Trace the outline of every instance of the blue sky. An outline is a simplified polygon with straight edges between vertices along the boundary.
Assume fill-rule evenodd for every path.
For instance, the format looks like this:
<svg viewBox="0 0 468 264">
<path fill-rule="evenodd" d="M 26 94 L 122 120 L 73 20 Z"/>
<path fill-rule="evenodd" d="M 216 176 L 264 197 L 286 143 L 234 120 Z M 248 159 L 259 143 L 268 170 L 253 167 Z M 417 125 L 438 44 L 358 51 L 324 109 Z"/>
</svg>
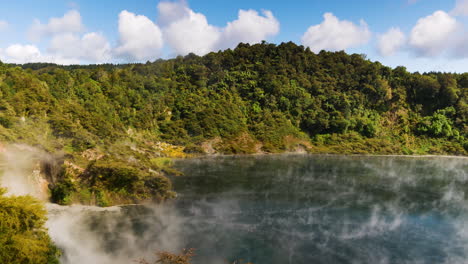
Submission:
<svg viewBox="0 0 468 264">
<path fill-rule="evenodd" d="M 191 52 L 202 55 L 210 51 L 234 47 L 239 41 L 255 43 L 265 39 L 269 42 L 276 43 L 290 41 L 310 47 L 313 51 L 326 50 L 345 50 L 349 53 L 366 53 L 369 59 L 391 66 L 405 65 L 410 71 L 445 71 L 468 72 L 468 0 L 311 0 L 269 1 L 265 0 L 211 1 L 101 0 L 97 1 L 81 0 L 70 1 L 62 0 L 20 0 L 10 1 L 0 0 L 1 5 L 0 12 L 0 57 L 1 61 L 18 63 L 44 61 L 67 64 L 74 63 L 90 63 L 144 61 L 170 57 Z"/>
</svg>

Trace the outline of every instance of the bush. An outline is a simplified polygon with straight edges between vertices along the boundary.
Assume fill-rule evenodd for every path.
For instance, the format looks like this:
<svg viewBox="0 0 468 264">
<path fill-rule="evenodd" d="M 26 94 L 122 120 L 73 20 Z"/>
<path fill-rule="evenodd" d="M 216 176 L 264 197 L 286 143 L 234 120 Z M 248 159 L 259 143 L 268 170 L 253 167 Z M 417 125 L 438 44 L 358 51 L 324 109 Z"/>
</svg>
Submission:
<svg viewBox="0 0 468 264">
<path fill-rule="evenodd" d="M 159 158 L 152 158 L 150 161 L 153 168 L 158 169 L 163 169 L 169 167 L 171 167 L 173 164 L 173 162 L 171 158 L 161 157 L 157 157 Z"/>
<path fill-rule="evenodd" d="M 125 188 L 128 192 L 135 192 L 138 187 L 140 180 L 142 177 L 139 170 L 122 163 L 116 162 L 106 162 L 98 161 L 90 164 L 87 169 L 86 174 L 90 182 L 91 186 L 103 187 L 111 191 L 118 191 Z"/>
<path fill-rule="evenodd" d="M 1 125 L 6 128 L 11 128 L 12 124 L 13 126 L 14 121 L 13 117 L 6 116 L 2 115 L 0 115 L 0 125 Z"/>
<path fill-rule="evenodd" d="M 113 199 L 122 200 L 131 200 L 136 202 L 150 198 L 158 199 L 165 199 L 173 196 L 171 190 L 172 186 L 170 180 L 163 176 L 142 171 L 140 168 L 133 167 L 117 161 L 95 161 L 90 164 L 84 173 L 85 181 L 94 191 L 98 205 L 103 206 L 107 206 L 113 204 Z M 169 160 L 160 160 L 160 164 L 168 164 Z"/>
<path fill-rule="evenodd" d="M 447 114 L 451 113 L 455 110 L 451 107 L 443 110 L 439 110 L 431 116 L 424 117 L 417 125 L 416 132 L 420 134 L 425 134 L 434 137 L 458 137 L 459 133 L 453 126 L 453 122 L 447 116 Z"/>
<path fill-rule="evenodd" d="M 58 264 L 59 251 L 53 244 L 44 226 L 46 219 L 46 211 L 40 203 L 40 202 L 29 196 L 8 197 L 4 196 L 6 189 L 0 189 L 0 263 L 17 263 L 40 264 L 46 263 L 53 264 Z"/>
<path fill-rule="evenodd" d="M 51 193 L 51 201 L 58 204 L 63 205 L 70 205 L 72 202 L 72 195 L 76 190 L 75 186 L 72 181 L 68 178 L 65 178 L 60 182 L 54 185 L 50 185 Z"/>
</svg>

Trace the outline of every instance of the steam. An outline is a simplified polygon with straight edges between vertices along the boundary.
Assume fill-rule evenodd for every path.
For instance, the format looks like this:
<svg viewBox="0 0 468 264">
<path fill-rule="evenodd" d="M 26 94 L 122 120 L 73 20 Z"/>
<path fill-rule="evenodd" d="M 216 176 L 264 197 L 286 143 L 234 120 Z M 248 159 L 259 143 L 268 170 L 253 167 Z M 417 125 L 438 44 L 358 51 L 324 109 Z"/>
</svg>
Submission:
<svg viewBox="0 0 468 264">
<path fill-rule="evenodd" d="M 143 258 L 148 260 L 153 259 L 156 251 L 164 250 L 172 252 L 179 252 L 182 247 L 180 239 L 183 222 L 183 218 L 179 217 L 176 212 L 165 206 L 151 205 L 102 208 L 89 206 L 60 206 L 48 204 L 49 218 L 47 225 L 51 238 L 63 251 L 61 262 L 65 264 L 86 263 L 115 264 L 127 264 Z"/>
<path fill-rule="evenodd" d="M 48 211 L 48 219 L 46 226 L 53 241 L 62 251 L 61 263 L 66 264 L 88 263 L 111 264 L 127 264 L 143 258 L 149 260 L 154 258 L 154 252 L 164 250 L 178 253 L 183 247 L 180 239 L 185 219 L 179 215 L 170 204 L 162 205 L 130 206 L 103 208 L 77 205 L 69 206 L 62 206 L 46 203 L 46 207 Z M 0 180 L 1 186 L 7 188 L 7 195 L 30 195 L 46 202 L 48 201 L 48 184 L 54 180 L 54 175 L 44 175 L 48 174 L 54 174 L 54 165 L 61 159 L 61 155 L 51 155 L 40 149 L 20 144 L 12 144 L 5 146 L 0 146 L 0 165 L 1 171 Z M 48 170 L 47 174 L 44 170 Z"/>
<path fill-rule="evenodd" d="M 43 201 L 47 201 L 48 191 L 48 183 L 45 178 L 41 175 L 41 160 L 48 159 L 50 155 L 38 149 L 26 145 L 18 144 L 13 144 L 0 148 L 0 166 L 2 170 L 2 174 L 0 177 L 1 186 L 7 188 L 7 195 L 30 195 Z"/>
</svg>

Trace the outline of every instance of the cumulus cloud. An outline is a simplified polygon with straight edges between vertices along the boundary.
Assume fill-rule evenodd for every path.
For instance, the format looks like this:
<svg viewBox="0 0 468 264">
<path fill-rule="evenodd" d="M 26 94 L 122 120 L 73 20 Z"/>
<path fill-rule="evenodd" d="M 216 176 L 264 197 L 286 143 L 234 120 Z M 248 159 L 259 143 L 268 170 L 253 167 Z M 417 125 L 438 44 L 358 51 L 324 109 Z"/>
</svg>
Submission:
<svg viewBox="0 0 468 264">
<path fill-rule="evenodd" d="M 154 23 L 147 17 L 124 11 L 119 15 L 119 24 L 120 44 L 115 50 L 116 54 L 130 60 L 148 60 L 158 58 L 164 42 L 178 55 L 184 55 L 191 53 L 202 55 L 220 49 L 235 47 L 240 42 L 255 44 L 279 33 L 280 24 L 270 11 L 264 11 L 260 14 L 254 10 L 240 10 L 237 19 L 227 23 L 226 27 L 217 27 L 210 24 L 204 14 L 195 12 L 184 2 L 159 2 L 158 7 L 158 24 Z"/>
<path fill-rule="evenodd" d="M 280 28 L 280 24 L 271 11 L 265 10 L 258 12 L 254 10 L 239 10 L 238 18 L 227 23 L 225 27 L 212 26 L 204 14 L 193 11 L 184 0 L 174 2 L 170 1 L 163 1 L 158 4 L 158 17 L 157 24 L 145 16 L 136 14 L 125 10 L 120 13 L 118 19 L 118 28 L 119 36 L 117 45 L 112 47 L 102 33 L 86 32 L 79 11 L 72 10 L 59 17 L 50 18 L 46 24 L 36 19 L 27 34 L 31 41 L 41 43 L 41 46 L 46 46 L 45 52 L 41 53 L 37 47 L 32 45 L 20 45 L 26 52 L 24 56 L 17 55 L 11 56 L 3 55 L 7 60 L 17 62 L 35 62 L 39 61 L 67 63 L 98 63 L 119 60 L 136 62 L 137 61 L 153 60 L 160 57 L 165 44 L 176 55 L 185 55 L 191 53 L 202 55 L 221 49 L 234 48 L 240 42 L 252 44 L 261 42 L 278 34 Z"/>
<path fill-rule="evenodd" d="M 450 55 L 455 58 L 464 58 L 468 57 L 468 31 L 465 27 L 464 29 L 460 30 L 456 37 L 454 37 L 454 42 L 450 45 L 449 54 Z"/>
<path fill-rule="evenodd" d="M 111 60 L 112 49 L 108 41 L 101 33 L 91 32 L 83 34 L 84 26 L 81 20 L 81 14 L 77 11 L 73 10 L 68 12 L 62 17 L 49 19 L 48 24 L 43 24 L 39 21 L 35 21 L 29 31 L 29 37 L 38 41 L 47 41 L 45 46 L 47 46 L 45 52 L 41 52 L 36 45 L 32 45 L 14 44 L 7 47 L 0 55 L 4 61 L 14 63 L 43 62 L 48 62 L 60 64 L 99 63 L 107 62 Z"/>
<path fill-rule="evenodd" d="M 9 27 L 9 23 L 5 21 L 1 20 L 0 21 L 0 31 L 4 31 L 5 30 Z"/>
<path fill-rule="evenodd" d="M 172 23 L 173 22 L 178 20 L 189 15 L 191 10 L 187 5 L 186 2 L 172 2 L 162 1 L 164 2 L 160 2 L 157 6 L 158 12 L 158 24 L 164 27 Z"/>
<path fill-rule="evenodd" d="M 41 57 L 41 53 L 37 47 L 33 45 L 29 45 L 13 44 L 6 48 L 3 52 L 3 57 L 5 57 L 6 58 L 8 62 L 14 63 L 37 62 L 39 61 Z"/>
<path fill-rule="evenodd" d="M 168 11 L 159 9 L 159 15 L 167 21 L 167 26 L 163 28 L 164 36 L 165 39 L 173 50 L 178 54 L 185 55 L 191 52 L 200 55 L 205 54 L 213 50 L 220 39 L 221 33 L 220 29 L 209 24 L 205 16 L 200 13 L 196 13 L 189 9 L 180 17 L 177 17 L 173 22 L 166 19 L 170 18 L 174 18 L 164 12 Z"/>
<path fill-rule="evenodd" d="M 371 33 L 366 24 L 362 19 L 359 26 L 349 21 L 339 19 L 331 13 L 324 13 L 324 21 L 320 24 L 309 27 L 308 29 L 302 37 L 302 44 L 309 47 L 312 51 L 317 52 L 324 50 L 334 51 L 343 50 L 353 47 L 359 46 L 368 43 L 371 37 Z"/>
<path fill-rule="evenodd" d="M 37 20 L 33 24 L 28 33 L 29 37 L 34 41 L 45 41 L 46 48 L 45 52 L 41 52 L 36 45 L 25 45 L 17 44 L 9 46 L 3 53 L 3 59 L 8 62 L 18 63 L 35 62 L 49 62 L 61 64 L 98 63 L 108 62 L 111 58 L 111 47 L 108 41 L 101 33 L 91 32 L 83 33 L 85 28 L 82 22 L 80 13 L 75 10 L 71 10 L 62 17 L 50 18 L 47 24 L 43 24 Z"/>
<path fill-rule="evenodd" d="M 405 44 L 406 40 L 406 38 L 403 32 L 398 28 L 390 28 L 392 29 L 388 30 L 385 34 L 378 36 L 378 51 L 380 55 L 385 56 L 389 56 L 394 54 Z"/>
<path fill-rule="evenodd" d="M 209 52 L 227 48 L 233 48 L 240 42 L 253 44 L 259 42 L 275 35 L 279 32 L 279 23 L 270 11 L 262 11 L 262 15 L 253 10 L 240 10 L 237 19 L 227 23 L 226 27 L 217 27 L 210 24 L 205 15 L 195 12 L 189 8 L 185 2 L 162 2 L 158 4 L 158 22 L 162 26 L 164 38 L 176 54 L 185 55 L 192 52 L 199 55 L 203 55 Z"/>
<path fill-rule="evenodd" d="M 126 11 L 122 11 L 119 15 L 119 45 L 115 50 L 116 54 L 129 60 L 139 60 L 137 61 L 153 59 L 157 58 L 160 54 L 163 44 L 162 32 L 158 26 L 145 16 L 139 15 Z"/>
<path fill-rule="evenodd" d="M 81 38 L 79 35 L 71 33 L 56 35 L 51 39 L 48 51 L 51 56 L 57 56 L 64 59 L 72 61 L 84 61 L 90 63 L 101 63 L 109 61 L 111 58 L 111 47 L 107 40 L 102 34 L 93 32 L 85 34 Z"/>
<path fill-rule="evenodd" d="M 455 7 L 452 11 L 451 14 L 456 15 L 464 16 L 468 16 L 468 0 L 457 0 Z"/>
<path fill-rule="evenodd" d="M 13 44 L 7 47 L 7 48 L 0 52 L 0 57 L 2 61 L 10 63 L 24 64 L 25 63 L 47 62 L 67 65 L 70 64 L 77 64 L 81 62 L 81 61 L 75 58 L 68 58 L 64 57 L 59 54 L 50 54 L 48 53 L 44 54 L 34 45 Z"/>
<path fill-rule="evenodd" d="M 257 43 L 279 33 L 280 28 L 280 24 L 276 18 L 273 15 L 271 11 L 262 11 L 263 16 L 259 15 L 257 11 L 253 10 L 240 10 L 238 16 L 237 20 L 228 23 L 223 33 L 221 48 L 227 47 L 227 48 L 235 46 L 240 42 L 247 43 Z"/>
<path fill-rule="evenodd" d="M 92 32 L 84 35 L 81 39 L 81 47 L 83 54 L 83 58 L 88 59 L 95 62 L 105 62 L 109 60 L 110 56 L 111 48 L 109 43 L 105 37 L 100 33 Z"/>
<path fill-rule="evenodd" d="M 417 23 L 412 30 L 410 34 L 409 41 L 410 46 L 415 50 L 418 55 L 423 56 L 434 56 L 443 53 L 455 41 L 457 33 L 461 28 L 455 18 L 443 11 L 435 11 L 432 15 L 419 19 Z"/>
<path fill-rule="evenodd" d="M 57 34 L 70 33 L 76 33 L 84 31 L 84 26 L 82 23 L 81 16 L 79 12 L 75 10 L 71 10 L 62 17 L 56 18 L 50 18 L 47 24 L 42 24 L 39 20 L 35 20 L 28 33 L 30 40 L 35 41 L 40 41 L 44 37 L 52 36 Z"/>
</svg>

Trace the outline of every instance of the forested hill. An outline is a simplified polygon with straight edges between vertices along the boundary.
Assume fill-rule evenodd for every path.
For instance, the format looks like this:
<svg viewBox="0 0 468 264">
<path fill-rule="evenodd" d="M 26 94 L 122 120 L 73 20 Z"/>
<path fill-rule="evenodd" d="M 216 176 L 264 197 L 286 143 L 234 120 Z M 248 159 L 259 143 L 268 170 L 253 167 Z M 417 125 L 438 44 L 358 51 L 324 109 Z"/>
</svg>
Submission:
<svg viewBox="0 0 468 264">
<path fill-rule="evenodd" d="M 235 49 L 211 53 L 202 57 L 191 55 L 141 64 L 117 65 L 61 66 L 50 64 L 0 65 L 0 140 L 4 142 L 22 142 L 38 145 L 50 151 L 61 149 L 70 154 L 83 152 L 92 149 L 110 153 L 117 142 L 131 142 L 135 147 L 166 143 L 184 147 L 184 153 L 234 153 L 279 152 L 303 149 L 317 153 L 439 154 L 466 155 L 468 150 L 468 74 L 434 73 L 409 73 L 404 67 L 390 68 L 368 60 L 363 55 L 321 51 L 318 55 L 291 42 L 279 45 L 264 43 L 255 45 L 241 44 Z"/>
</svg>

